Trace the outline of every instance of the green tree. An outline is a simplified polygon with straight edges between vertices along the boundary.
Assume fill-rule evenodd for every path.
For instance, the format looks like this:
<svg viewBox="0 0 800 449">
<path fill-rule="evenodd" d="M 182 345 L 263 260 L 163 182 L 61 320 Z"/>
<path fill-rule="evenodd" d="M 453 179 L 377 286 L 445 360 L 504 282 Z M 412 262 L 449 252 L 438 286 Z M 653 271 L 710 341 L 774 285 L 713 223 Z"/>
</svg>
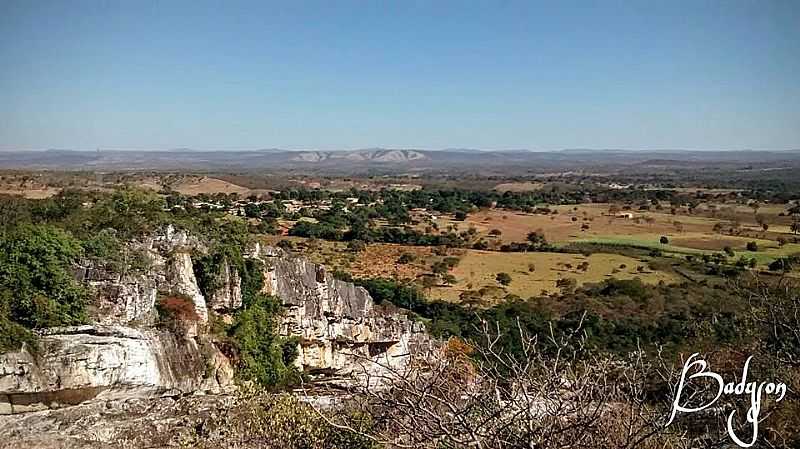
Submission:
<svg viewBox="0 0 800 449">
<path fill-rule="evenodd" d="M 299 375 L 292 364 L 297 355 L 296 347 L 298 341 L 281 337 L 278 333 L 278 320 L 282 312 L 280 301 L 276 298 L 257 293 L 243 308 L 237 315 L 229 334 L 230 334 L 238 352 L 240 375 L 243 379 L 252 381 L 267 387 L 290 384 L 297 380 Z"/>
<path fill-rule="evenodd" d="M 497 273 L 496 280 L 499 283 L 504 286 L 508 286 L 511 282 L 512 280 L 511 276 L 507 273 L 503 272 Z"/>
<path fill-rule="evenodd" d="M 78 324 L 86 321 L 85 304 L 86 292 L 75 279 L 72 272 L 73 265 L 82 254 L 80 242 L 62 230 L 49 225 L 23 225 L 0 237 L 0 311 L 4 311 L 9 319 L 28 328 L 36 328 Z"/>
<path fill-rule="evenodd" d="M 244 206 L 244 213 L 246 217 L 251 218 L 258 218 L 261 216 L 261 212 L 260 208 L 257 204 L 251 203 L 249 203 Z"/>
<path fill-rule="evenodd" d="M 363 241 L 359 240 L 353 240 L 349 242 L 348 241 L 347 247 L 348 251 L 356 253 L 360 252 L 366 249 L 366 245 Z"/>
</svg>

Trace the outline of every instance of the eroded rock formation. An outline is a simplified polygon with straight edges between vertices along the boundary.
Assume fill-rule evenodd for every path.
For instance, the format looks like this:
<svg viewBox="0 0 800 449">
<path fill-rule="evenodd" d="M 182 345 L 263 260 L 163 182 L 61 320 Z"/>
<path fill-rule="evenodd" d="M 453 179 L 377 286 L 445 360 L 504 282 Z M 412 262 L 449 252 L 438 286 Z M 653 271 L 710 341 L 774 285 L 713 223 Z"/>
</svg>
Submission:
<svg viewBox="0 0 800 449">
<path fill-rule="evenodd" d="M 265 263 L 264 282 L 264 292 L 281 298 L 286 310 L 281 331 L 284 335 L 299 337 L 299 356 L 296 361 L 298 367 L 308 373 L 334 377 L 379 374 L 384 368 L 398 368 L 406 363 L 411 350 L 421 350 L 428 342 L 422 325 L 411 320 L 404 313 L 390 306 L 377 306 L 364 288 L 336 279 L 321 266 L 302 258 L 290 257 L 274 248 L 256 248 L 253 255 Z"/>
<path fill-rule="evenodd" d="M 146 252 L 151 263 L 146 272 L 119 274 L 88 266 L 77 269 L 76 276 L 95 291 L 91 312 L 93 325 L 47 329 L 40 334 L 38 351 L 28 348 L 0 355 L 0 415 L 73 405 L 96 399 L 128 399 L 230 391 L 233 387 L 233 371 L 228 360 L 214 344 L 214 337 L 207 332 L 209 309 L 221 313 L 229 313 L 242 306 L 241 279 L 235 269 L 225 264 L 222 274 L 222 286 L 205 297 L 196 280 L 190 251 L 204 251 L 201 243 L 184 233 L 168 228 L 153 237 L 134 244 Z M 321 266 L 272 248 L 256 245 L 247 256 L 262 261 L 264 268 L 264 293 L 279 296 L 287 310 L 280 330 L 284 335 L 299 337 L 297 367 L 320 379 L 351 380 L 389 368 L 402 367 L 410 352 L 429 343 L 422 328 L 399 310 L 376 305 L 365 289 L 336 279 Z M 157 326 L 156 306 L 159 297 L 176 296 L 190 300 L 198 318 L 177 332 Z"/>
<path fill-rule="evenodd" d="M 198 393 L 218 393 L 232 388 L 233 371 L 228 361 L 214 345 L 212 338 L 201 330 L 208 316 L 204 298 L 197 285 L 189 251 L 203 246 L 195 239 L 170 227 L 148 239 L 131 245 L 144 251 L 150 263 L 146 272 L 115 273 L 90 265 L 76 268 L 76 277 L 90 287 L 94 294 L 89 310 L 93 325 L 47 329 L 41 332 L 37 348 L 23 348 L 19 351 L 0 354 L 0 414 L 18 413 L 46 408 L 57 408 L 95 399 L 112 399 Z M 155 327 L 157 297 L 175 295 L 191 300 L 197 315 L 196 322 L 188 323 L 183 334 Z"/>
<path fill-rule="evenodd" d="M 241 279 L 238 272 L 234 269 L 225 260 L 222 265 L 222 281 L 220 287 L 209 294 L 208 307 L 217 312 L 227 312 L 235 310 L 242 306 L 242 302 Z"/>
<path fill-rule="evenodd" d="M 143 330 L 120 326 L 77 326 L 73 327 L 48 329 L 39 340 L 39 347 L 34 356 L 28 349 L 2 355 L 0 362 L 0 404 L 5 414 L 15 413 L 73 405 L 96 398 L 108 400 L 183 394 L 196 392 L 221 393 L 230 385 L 232 370 L 227 360 L 207 341 L 181 337 L 167 331 Z"/>
</svg>

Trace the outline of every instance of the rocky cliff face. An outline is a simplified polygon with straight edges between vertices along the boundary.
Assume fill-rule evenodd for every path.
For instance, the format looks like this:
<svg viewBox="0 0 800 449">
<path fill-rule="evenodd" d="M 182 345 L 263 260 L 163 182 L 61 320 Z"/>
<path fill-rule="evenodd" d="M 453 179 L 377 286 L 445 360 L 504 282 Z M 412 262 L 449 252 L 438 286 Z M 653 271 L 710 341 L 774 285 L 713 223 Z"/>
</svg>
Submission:
<svg viewBox="0 0 800 449">
<path fill-rule="evenodd" d="M 229 264 L 225 262 L 222 268 L 222 286 L 211 293 L 208 302 L 208 306 L 215 311 L 223 313 L 235 310 L 242 306 L 242 302 L 241 279 L 236 270 L 231 268 Z"/>
<path fill-rule="evenodd" d="M 361 377 L 379 374 L 385 369 L 402 367 L 408 359 L 410 351 L 423 349 L 429 342 L 421 324 L 412 321 L 403 313 L 389 307 L 377 307 L 367 291 L 350 283 L 335 279 L 324 267 L 301 258 L 290 257 L 275 249 L 256 247 L 253 256 L 265 262 L 264 283 L 264 292 L 281 298 L 286 310 L 281 331 L 285 335 L 299 337 L 299 356 L 296 361 L 299 368 L 308 373 L 322 378 Z"/>
<path fill-rule="evenodd" d="M 197 240 L 170 227 L 148 239 L 132 244 L 145 252 L 150 262 L 148 269 L 142 273 L 112 273 L 94 266 L 77 267 L 76 277 L 87 284 L 95 294 L 90 309 L 93 325 L 47 329 L 40 334 L 38 349 L 28 348 L 0 355 L 0 415 L 71 405 L 94 399 L 110 399 L 221 392 L 232 388 L 233 371 L 228 361 L 214 345 L 211 337 L 202 331 L 208 316 L 205 300 L 197 285 L 189 250 L 203 247 Z M 191 300 L 198 319 L 187 325 L 184 333 L 171 332 L 154 326 L 157 315 L 156 302 L 159 295 L 177 295 Z"/>
<path fill-rule="evenodd" d="M 207 341 L 181 338 L 167 331 L 143 330 L 120 326 L 79 326 L 50 329 L 41 336 L 36 356 L 26 350 L 5 354 L 0 361 L 0 414 L 8 414 L 74 405 L 91 399 L 126 399 L 134 397 L 152 397 L 164 395 L 178 395 L 195 392 L 221 393 L 230 382 L 232 370 L 226 359 Z"/>
<path fill-rule="evenodd" d="M 145 273 L 115 274 L 90 266 L 77 269 L 77 277 L 93 288 L 95 296 L 91 309 L 94 325 L 49 329 L 41 333 L 38 352 L 28 348 L 0 355 L 0 415 L 73 405 L 95 399 L 137 398 L 231 391 L 233 371 L 228 360 L 214 345 L 213 337 L 206 332 L 209 310 L 228 314 L 242 305 L 240 276 L 233 267 L 224 266 L 222 287 L 205 297 L 195 278 L 190 251 L 204 251 L 202 244 L 184 233 L 168 228 L 151 238 L 135 244 L 146 251 L 151 261 L 150 267 Z M 392 367 L 401 367 L 408 360 L 408 352 L 429 344 L 422 327 L 396 310 L 376 306 L 365 289 L 335 279 L 321 266 L 284 253 L 277 249 L 256 245 L 247 255 L 264 263 L 264 292 L 279 297 L 287 308 L 280 332 L 299 337 L 297 366 L 306 372 L 323 379 L 359 378 Z M 198 318 L 180 333 L 171 332 L 155 326 L 157 297 L 175 295 L 190 299 Z"/>
</svg>

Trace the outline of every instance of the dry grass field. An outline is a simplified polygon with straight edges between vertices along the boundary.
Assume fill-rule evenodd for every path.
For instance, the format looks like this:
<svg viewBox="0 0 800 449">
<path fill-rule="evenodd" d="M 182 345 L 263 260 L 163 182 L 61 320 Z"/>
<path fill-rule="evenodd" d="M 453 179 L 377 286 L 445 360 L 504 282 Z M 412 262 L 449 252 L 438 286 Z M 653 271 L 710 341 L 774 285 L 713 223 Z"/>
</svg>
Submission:
<svg viewBox="0 0 800 449">
<path fill-rule="evenodd" d="M 489 296 L 494 298 L 508 294 L 513 294 L 524 298 L 558 290 L 556 283 L 561 278 L 574 278 L 579 285 L 587 283 L 599 282 L 612 276 L 619 279 L 631 279 L 637 277 L 647 283 L 670 282 L 677 281 L 678 277 L 674 274 L 660 271 L 651 271 L 646 263 L 634 258 L 615 254 L 593 254 L 587 257 L 581 255 L 537 252 L 531 253 L 506 253 L 469 250 L 451 272 L 458 281 L 450 286 L 434 287 L 429 294 L 435 299 L 457 300 L 464 291 L 475 291 L 488 286 Z M 509 273 L 512 282 L 504 288 L 494 279 L 499 272 Z M 588 262 L 588 268 L 584 271 L 577 268 L 583 262 Z M 643 273 L 636 269 L 643 266 Z M 534 271 L 529 271 L 531 264 Z"/>
<path fill-rule="evenodd" d="M 632 214 L 631 219 L 610 215 L 608 204 L 584 204 L 575 206 L 559 206 L 551 207 L 558 213 L 549 215 L 533 214 L 495 209 L 487 209 L 472 213 L 463 221 L 456 221 L 448 216 L 437 217 L 436 223 L 442 231 L 452 227 L 460 231 L 473 227 L 483 236 L 497 244 L 524 241 L 530 231 L 542 231 L 549 243 L 562 244 L 577 241 L 607 240 L 622 237 L 629 240 L 657 243 L 662 235 L 668 237 L 672 246 L 707 251 L 718 251 L 728 246 L 734 249 L 743 249 L 748 241 L 755 241 L 761 246 L 776 246 L 775 240 L 781 235 L 790 240 L 795 237 L 789 230 L 789 218 L 778 215 L 786 209 L 781 205 L 768 205 L 760 207 L 757 214 L 771 227 L 765 232 L 756 221 L 756 216 L 750 207 L 743 205 L 715 205 L 714 217 L 702 205 L 692 216 L 683 211 L 672 215 L 668 210 L 654 211 L 623 211 Z M 714 226 L 718 223 L 728 226 L 734 219 L 741 223 L 740 234 L 732 236 L 714 232 Z M 493 228 L 501 232 L 500 237 L 492 237 L 488 235 Z M 418 228 L 424 228 L 429 224 L 423 221 Z"/>
<path fill-rule="evenodd" d="M 574 278 L 579 285 L 597 282 L 613 277 L 620 279 L 639 278 L 645 282 L 651 283 L 680 281 L 674 272 L 651 270 L 647 261 L 618 254 L 593 254 L 588 257 L 578 254 L 540 252 L 512 253 L 458 249 L 450 249 L 444 254 L 437 254 L 436 248 L 390 244 L 369 244 L 367 249 L 356 254 L 348 251 L 345 243 L 318 240 L 311 242 L 306 238 L 288 237 L 305 256 L 316 262 L 325 264 L 330 270 L 341 269 L 358 278 L 384 277 L 405 281 L 414 281 L 431 272 L 431 265 L 445 257 L 456 257 L 461 260 L 449 273 L 457 279 L 451 286 L 441 283 L 427 292 L 431 298 L 454 301 L 459 299 L 464 291 L 485 289 L 484 299 L 491 300 L 510 294 L 526 297 L 557 291 L 556 281 L 563 278 Z M 502 287 L 495 278 L 499 272 L 509 273 L 512 280 L 508 286 Z M 404 254 L 414 255 L 414 261 L 402 264 L 396 262 Z M 271 236 L 265 238 L 265 243 L 274 244 L 282 238 Z M 584 262 L 589 262 L 586 271 L 578 267 Z"/>
<path fill-rule="evenodd" d="M 469 249 L 441 249 L 390 244 L 370 244 L 365 251 L 355 254 L 347 250 L 346 243 L 316 241 L 313 248 L 302 248 L 303 253 L 333 269 L 340 269 L 358 277 L 382 277 L 418 282 L 425 276 L 431 277 L 432 265 L 448 257 L 459 257 L 459 263 L 447 273 L 456 279 L 446 286 L 442 277 L 437 277 L 438 285 L 427 289 L 431 298 L 453 300 L 478 294 L 482 300 L 490 301 L 510 294 L 525 297 L 556 291 L 558 279 L 573 278 L 579 284 L 599 282 L 612 276 L 621 279 L 639 278 L 648 283 L 679 281 L 683 279 L 672 268 L 670 260 L 678 262 L 691 255 L 698 256 L 726 251 L 733 254 L 728 260 L 755 259 L 760 270 L 777 258 L 800 253 L 800 244 L 790 232 L 782 233 L 787 217 L 778 216 L 786 209 L 781 205 L 764 205 L 756 212 L 771 226 L 766 232 L 762 229 L 752 208 L 746 205 L 701 205 L 690 215 L 685 209 L 673 214 L 667 209 L 656 211 L 627 211 L 632 217 L 611 216 L 608 204 L 584 204 L 575 206 L 557 206 L 550 208 L 558 212 L 548 215 L 489 209 L 470 213 L 465 221 L 456 221 L 450 216 L 437 215 L 433 220 L 424 212 L 415 213 L 420 231 L 436 223 L 440 231 L 475 229 L 495 251 L 481 251 Z M 591 255 L 550 252 L 511 253 L 498 251 L 500 244 L 524 241 L 530 231 L 541 231 L 550 243 L 559 246 L 574 244 L 594 244 Z M 637 254 L 647 254 L 654 250 L 676 258 L 660 262 L 651 267 L 649 255 L 639 259 Z M 714 228 L 718 222 L 728 227 L 734 219 L 741 224 L 737 235 L 722 234 Z M 511 284 L 502 287 L 495 277 L 500 271 L 511 275 Z M 748 242 L 756 242 L 757 251 L 747 250 Z M 777 237 L 784 237 L 789 243 L 778 245 Z M 499 236 L 488 235 L 493 228 L 501 231 Z M 403 254 L 412 261 L 397 263 Z M 669 243 L 661 243 L 661 237 L 666 237 Z M 292 239 L 303 245 L 304 239 Z M 589 267 L 578 268 L 586 261 Z"/>
<path fill-rule="evenodd" d="M 21 189 L 0 189 L 0 195 L 10 195 L 21 196 L 30 199 L 41 199 L 48 198 L 55 195 L 61 191 L 61 189 L 46 187 L 45 188 Z"/>
<path fill-rule="evenodd" d="M 208 177 L 200 177 L 198 178 L 188 178 L 180 181 L 171 186 L 173 190 L 185 195 L 195 195 L 203 193 L 209 194 L 218 193 L 227 193 L 225 194 L 235 193 L 241 195 L 248 195 L 249 189 L 229 182 L 214 178 Z"/>
<path fill-rule="evenodd" d="M 532 231 L 541 230 L 549 242 L 562 243 L 599 236 L 612 235 L 647 235 L 677 232 L 675 221 L 679 221 L 684 232 L 711 232 L 715 221 L 697 217 L 673 216 L 669 214 L 645 213 L 633 213 L 634 219 L 612 217 L 608 215 L 608 205 L 591 204 L 576 206 L 556 206 L 557 214 L 548 215 L 532 214 L 495 209 L 482 210 L 468 215 L 466 221 L 455 221 L 448 217 L 442 217 L 437 220 L 440 229 L 446 229 L 451 225 L 462 231 L 474 226 L 481 234 L 486 234 L 494 228 L 502 232 L 498 240 L 504 243 L 524 241 L 528 233 Z M 652 217 L 656 220 L 649 224 L 644 220 L 645 215 Z M 588 229 L 581 229 L 585 223 Z"/>
<path fill-rule="evenodd" d="M 529 182 L 521 182 L 501 183 L 494 187 L 494 190 L 501 192 L 524 192 L 540 190 L 544 187 L 545 183 L 527 181 Z"/>
</svg>

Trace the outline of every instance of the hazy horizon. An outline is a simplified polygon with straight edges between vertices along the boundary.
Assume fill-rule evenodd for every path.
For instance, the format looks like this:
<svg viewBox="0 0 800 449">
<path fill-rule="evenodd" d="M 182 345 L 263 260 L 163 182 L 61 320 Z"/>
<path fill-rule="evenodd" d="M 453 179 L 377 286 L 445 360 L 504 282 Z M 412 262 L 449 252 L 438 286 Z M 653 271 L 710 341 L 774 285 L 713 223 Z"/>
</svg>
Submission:
<svg viewBox="0 0 800 449">
<path fill-rule="evenodd" d="M 91 152 L 99 151 L 104 152 L 347 152 L 370 151 L 387 151 L 394 150 L 413 151 L 488 152 L 532 152 L 537 153 L 577 151 L 598 152 L 787 152 L 800 151 L 800 148 L 771 149 L 767 148 L 738 148 L 724 149 L 702 148 L 571 148 L 537 149 L 514 148 L 504 149 L 480 148 L 461 148 L 449 147 L 445 148 L 377 147 L 351 148 L 322 149 L 314 148 L 273 148 L 264 146 L 255 148 L 121 148 L 1 148 L 1 152 L 18 152 L 74 151 Z"/>
</svg>

